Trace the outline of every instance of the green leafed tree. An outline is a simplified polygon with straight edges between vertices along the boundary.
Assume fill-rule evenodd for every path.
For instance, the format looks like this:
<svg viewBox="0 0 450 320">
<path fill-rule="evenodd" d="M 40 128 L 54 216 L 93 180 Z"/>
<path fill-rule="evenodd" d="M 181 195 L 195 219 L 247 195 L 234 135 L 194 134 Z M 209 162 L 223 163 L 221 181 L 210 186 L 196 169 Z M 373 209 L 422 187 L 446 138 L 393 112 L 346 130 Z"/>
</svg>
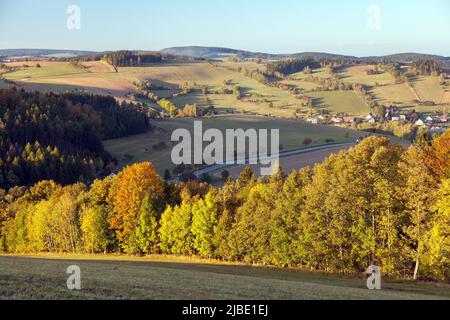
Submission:
<svg viewBox="0 0 450 320">
<path fill-rule="evenodd" d="M 191 201 L 185 201 L 179 206 L 172 207 L 168 206 L 161 218 L 161 226 L 159 230 L 160 238 L 161 239 L 160 244 L 161 249 L 164 253 L 181 254 L 190 254 L 194 253 L 193 242 L 193 236 L 191 231 L 192 215 L 192 205 Z"/>
<path fill-rule="evenodd" d="M 107 217 L 107 210 L 104 206 L 98 205 L 94 205 L 85 207 L 81 214 L 81 228 L 84 251 L 94 253 L 106 252 L 111 241 L 111 236 L 108 228 Z"/>
<path fill-rule="evenodd" d="M 143 254 L 157 253 L 158 233 L 158 226 L 159 226 L 157 214 L 153 208 L 152 200 L 148 195 L 143 199 L 140 211 L 139 220 L 137 225 L 135 234 L 135 238 L 138 248 Z"/>
<path fill-rule="evenodd" d="M 194 204 L 192 210 L 193 213 L 191 230 L 194 238 L 194 249 L 201 255 L 207 257 L 212 257 L 214 253 L 215 249 L 213 240 L 218 221 L 218 209 L 214 200 L 214 194 L 210 191 L 203 200 L 202 198 Z"/>
</svg>

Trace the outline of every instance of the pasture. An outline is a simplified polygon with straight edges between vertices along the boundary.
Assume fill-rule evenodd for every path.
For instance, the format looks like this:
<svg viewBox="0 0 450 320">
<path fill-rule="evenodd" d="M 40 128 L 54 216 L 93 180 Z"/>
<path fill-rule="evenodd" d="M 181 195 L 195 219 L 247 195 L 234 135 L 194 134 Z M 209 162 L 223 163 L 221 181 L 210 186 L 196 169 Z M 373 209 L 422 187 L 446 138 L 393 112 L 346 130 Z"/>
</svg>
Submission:
<svg viewBox="0 0 450 320">
<path fill-rule="evenodd" d="M 429 283 L 420 283 L 383 279 L 382 290 L 372 291 L 367 289 L 364 274 L 348 276 L 280 269 L 248 266 L 237 264 L 229 264 L 211 260 L 201 260 L 197 258 L 183 258 L 159 256 L 139 257 L 99 255 L 43 255 L 39 256 L 0 256 L 0 299 L 38 299 L 109 299 L 163 299 L 198 300 L 235 299 L 250 300 L 254 299 L 293 300 L 349 299 L 353 300 L 450 299 L 450 291 L 448 286 Z M 78 265 L 81 271 L 81 290 L 69 291 L 66 285 L 67 278 L 66 269 L 71 265 Z"/>
<path fill-rule="evenodd" d="M 444 102 L 444 96 L 445 92 L 440 83 L 439 77 L 435 76 L 429 76 L 423 77 L 417 77 L 413 83 L 413 85 L 419 96 L 423 101 L 432 101 L 436 103 L 440 103 Z"/>
<path fill-rule="evenodd" d="M 370 111 L 368 106 L 361 97 L 352 91 L 327 91 L 323 92 L 314 92 L 310 93 L 314 100 L 314 104 L 316 109 L 323 109 L 332 110 L 332 112 L 340 113 L 355 114 L 366 114 Z"/>
<path fill-rule="evenodd" d="M 76 67 L 67 62 L 42 62 L 40 69 L 35 62 L 20 62 L 6 64 L 19 69 L 4 75 L 6 79 L 12 80 L 26 89 L 58 92 L 75 89 L 113 96 L 120 100 L 130 100 L 128 93 L 137 93 L 133 83 L 146 80 L 172 89 L 154 91 L 160 97 L 169 99 L 180 109 L 186 104 L 196 104 L 202 108 L 212 105 L 218 110 L 246 111 L 263 115 L 293 118 L 300 113 L 306 114 L 310 109 L 302 106 L 302 102 L 291 93 L 275 86 L 268 86 L 243 74 L 243 70 L 253 71 L 258 70 L 264 71 L 266 66 L 252 61 L 234 62 L 226 60 L 213 62 L 166 62 L 162 64 L 148 64 L 138 67 L 120 67 L 117 71 L 105 61 L 85 62 L 81 63 L 82 67 Z M 428 76 L 414 78 L 411 86 L 404 84 L 396 84 L 394 78 L 387 72 L 371 75 L 366 73 L 375 67 L 367 65 L 354 65 L 340 68 L 335 71 L 341 81 L 348 83 L 358 83 L 364 85 L 380 104 L 393 104 L 414 108 L 419 111 L 429 111 L 429 108 L 417 104 L 414 100 L 431 101 L 438 104 L 450 101 L 449 95 L 439 83 L 439 77 Z M 307 75 L 300 71 L 279 82 L 299 89 L 306 95 L 315 99 L 317 110 L 324 110 L 334 113 L 347 113 L 351 115 L 367 114 L 369 110 L 368 106 L 361 98 L 351 91 L 317 91 L 320 85 L 306 81 Z M 237 99 L 235 95 L 223 93 L 227 87 L 226 82 L 239 87 L 243 98 Z M 186 82 L 191 86 L 191 93 L 175 97 L 171 96 L 178 91 L 179 85 Z M 325 79 L 333 77 L 323 68 L 313 70 L 311 75 Z M 208 93 L 202 93 L 201 87 L 207 87 Z M 151 100 L 139 99 L 139 101 L 151 104 Z"/>
<path fill-rule="evenodd" d="M 405 84 L 397 84 L 373 88 L 372 92 L 380 103 L 387 104 L 397 104 L 401 103 L 412 104 L 413 100 L 417 99 L 416 95 L 415 95 L 413 90 Z"/>
<path fill-rule="evenodd" d="M 236 129 L 240 128 L 245 130 L 253 128 L 256 129 L 280 129 L 280 143 L 285 151 L 286 150 L 305 147 L 304 142 L 306 138 L 311 138 L 312 142 L 309 146 L 326 144 L 331 139 L 335 142 L 353 142 L 355 139 L 363 134 L 356 131 L 335 127 L 314 125 L 294 120 L 285 120 L 254 116 L 236 115 L 230 115 L 228 116 L 220 116 L 208 119 L 201 119 L 203 123 L 203 131 L 212 128 L 217 128 L 223 132 L 227 129 Z M 118 160 L 120 167 L 137 162 L 151 161 L 161 175 L 165 169 L 172 169 L 173 166 L 170 160 L 171 144 L 170 139 L 172 131 L 179 128 L 185 128 L 192 132 L 194 119 L 190 118 L 182 118 L 162 121 L 152 121 L 152 126 L 163 129 L 155 132 L 150 132 L 143 134 L 119 139 L 104 141 L 105 148 Z M 151 147 L 161 142 L 166 143 L 166 148 L 162 150 L 155 150 Z"/>
<path fill-rule="evenodd" d="M 86 72 L 78 68 L 77 68 L 66 62 L 21 62 L 19 63 L 7 63 L 8 66 L 20 67 L 20 69 L 14 72 L 6 74 L 4 78 L 11 80 L 26 81 L 35 82 L 39 82 L 40 79 L 53 78 L 64 76 L 70 76 L 76 74 L 82 74 Z M 40 67 L 36 67 L 39 63 Z"/>
</svg>

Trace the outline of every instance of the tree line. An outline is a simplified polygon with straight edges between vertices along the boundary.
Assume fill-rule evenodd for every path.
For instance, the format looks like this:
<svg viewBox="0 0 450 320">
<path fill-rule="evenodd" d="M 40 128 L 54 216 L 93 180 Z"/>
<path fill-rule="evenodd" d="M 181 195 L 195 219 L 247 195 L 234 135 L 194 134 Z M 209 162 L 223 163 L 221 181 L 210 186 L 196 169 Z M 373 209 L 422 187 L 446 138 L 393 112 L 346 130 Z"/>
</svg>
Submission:
<svg viewBox="0 0 450 320">
<path fill-rule="evenodd" d="M 142 54 L 130 51 L 117 51 L 104 54 L 102 58 L 104 60 L 116 67 L 123 67 L 140 66 L 145 63 L 159 63 L 163 61 L 162 55 L 158 53 L 148 53 Z"/>
<path fill-rule="evenodd" d="M 271 62 L 267 64 L 267 72 L 270 74 L 280 74 L 283 76 L 303 71 L 305 68 L 314 69 L 320 68 L 321 66 L 320 62 L 311 57 L 304 57 L 298 58 L 287 59 Z"/>
<path fill-rule="evenodd" d="M 73 183 L 77 181 L 88 181 L 108 173 L 113 165 L 113 159 L 103 148 L 102 139 L 110 139 L 144 132 L 149 129 L 149 123 L 146 115 L 130 105 L 125 104 L 119 105 L 114 98 L 90 94 L 72 93 L 57 94 L 19 91 L 15 89 L 2 89 L 0 93 L 0 186 L 6 188 L 21 185 L 31 185 L 41 180 L 52 179 L 63 184 Z"/>
<path fill-rule="evenodd" d="M 440 63 L 434 60 L 429 60 L 419 59 L 421 60 L 416 60 L 411 63 L 411 68 L 413 72 L 417 75 L 426 76 L 433 75 L 437 76 L 441 74 L 442 69 Z"/>
<path fill-rule="evenodd" d="M 141 66 L 146 63 L 161 63 L 168 60 L 179 61 L 196 61 L 201 59 L 185 56 L 180 56 L 164 52 L 155 52 L 135 51 L 122 50 L 118 51 L 103 52 L 80 56 L 73 58 L 63 59 L 59 59 L 63 61 L 69 61 L 78 66 L 79 61 L 97 61 L 104 60 L 116 68 L 119 67 L 132 67 Z"/>
<path fill-rule="evenodd" d="M 11 253 L 44 252 L 87 252 L 91 253 L 118 252 L 133 254 L 159 254 L 194 255 L 231 261 L 347 273 L 364 272 L 369 265 L 377 264 L 387 276 L 445 280 L 450 280 L 450 131 L 441 137 L 431 140 L 424 137 L 407 149 L 390 143 L 389 139 L 381 137 L 369 137 L 353 148 L 331 156 L 313 168 L 305 168 L 285 176 L 281 170 L 275 175 L 268 178 L 257 178 L 249 168 L 245 169 L 236 181 L 230 179 L 220 188 L 194 181 L 172 184 L 163 181 L 150 163 L 137 164 L 126 168 L 114 177 L 96 181 L 90 186 L 78 183 L 64 187 L 51 181 L 42 181 L 27 190 L 15 188 L 0 193 L 1 250 Z"/>
</svg>

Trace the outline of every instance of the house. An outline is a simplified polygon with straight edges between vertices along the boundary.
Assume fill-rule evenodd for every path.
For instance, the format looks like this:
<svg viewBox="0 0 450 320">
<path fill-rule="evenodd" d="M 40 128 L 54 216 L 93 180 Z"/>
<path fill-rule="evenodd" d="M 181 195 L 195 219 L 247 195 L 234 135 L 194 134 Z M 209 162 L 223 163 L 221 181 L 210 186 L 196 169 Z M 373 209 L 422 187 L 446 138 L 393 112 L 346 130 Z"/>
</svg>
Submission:
<svg viewBox="0 0 450 320">
<path fill-rule="evenodd" d="M 342 121 L 342 118 L 338 117 L 332 117 L 331 120 L 333 123 L 342 123 L 343 119 Z"/>
<path fill-rule="evenodd" d="M 447 121 L 448 123 L 448 116 L 446 115 L 444 115 L 440 117 L 440 122 L 446 123 Z"/>
<path fill-rule="evenodd" d="M 421 127 L 425 126 L 425 122 L 420 119 L 416 121 L 415 124 L 416 126 Z"/>
<path fill-rule="evenodd" d="M 306 121 L 313 124 L 317 124 L 319 123 L 319 119 L 316 117 L 312 117 L 314 118 L 310 118 L 306 119 Z"/>
<path fill-rule="evenodd" d="M 370 114 L 364 119 L 370 123 L 376 123 L 376 118 L 371 114 Z"/>
<path fill-rule="evenodd" d="M 369 119 L 369 123 L 373 123 L 372 124 L 377 122 L 376 118 L 373 117 Z"/>
<path fill-rule="evenodd" d="M 343 121 L 347 123 L 351 123 L 355 122 L 355 118 L 353 117 L 343 117 Z"/>
</svg>

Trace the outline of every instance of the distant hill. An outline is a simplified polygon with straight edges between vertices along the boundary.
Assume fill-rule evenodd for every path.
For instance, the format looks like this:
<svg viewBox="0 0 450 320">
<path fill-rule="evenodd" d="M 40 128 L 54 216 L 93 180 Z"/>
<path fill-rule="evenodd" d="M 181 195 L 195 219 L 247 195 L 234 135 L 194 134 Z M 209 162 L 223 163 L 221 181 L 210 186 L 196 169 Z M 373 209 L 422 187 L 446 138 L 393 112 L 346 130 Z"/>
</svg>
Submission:
<svg viewBox="0 0 450 320">
<path fill-rule="evenodd" d="M 320 58 L 333 59 L 341 58 L 348 59 L 356 59 L 356 57 L 333 54 L 314 52 L 309 52 L 293 54 L 273 54 L 258 52 L 254 52 L 227 48 L 215 47 L 187 46 L 185 47 L 176 47 L 164 49 L 161 51 L 173 54 L 207 59 L 218 59 L 230 56 L 235 56 L 242 59 L 258 58 L 272 60 L 270 59 L 276 60 L 293 57 L 301 57 L 308 56 L 320 59 Z"/>
<path fill-rule="evenodd" d="M 65 56 L 63 55 L 74 56 L 85 55 L 95 53 L 92 51 L 70 50 L 64 50 L 44 49 L 0 49 L 0 56 L 18 57 L 25 56 L 45 56 L 60 55 Z"/>
<path fill-rule="evenodd" d="M 406 63 L 420 59 L 429 59 L 441 62 L 447 66 L 450 66 L 450 57 L 446 57 L 435 55 L 415 53 L 401 53 L 392 55 L 380 56 L 360 57 L 318 52 L 308 52 L 289 54 L 272 54 L 257 52 L 253 52 L 226 48 L 214 47 L 187 46 L 183 47 L 173 47 L 162 50 L 163 52 L 199 58 L 212 59 L 218 59 L 233 55 L 243 59 L 255 58 L 279 60 L 279 59 L 305 57 L 306 56 L 312 57 L 316 59 L 336 59 L 351 60 L 365 62 L 393 62 Z"/>
<path fill-rule="evenodd" d="M 250 52 L 226 48 L 214 47 L 187 46 L 185 47 L 176 47 L 164 49 L 161 51 L 173 54 L 182 55 L 199 58 L 212 59 L 218 58 L 226 56 L 235 55 L 244 56 L 242 55 L 253 54 Z"/>
<path fill-rule="evenodd" d="M 445 57 L 437 55 L 426 54 L 414 53 L 400 53 L 398 54 L 389 55 L 383 56 L 379 56 L 365 57 L 364 59 L 368 61 L 384 62 L 384 61 L 404 63 L 408 63 L 417 60 L 433 60 L 444 63 L 448 66 L 450 65 L 450 57 Z"/>
<path fill-rule="evenodd" d="M 162 53 L 169 54 L 181 57 L 187 57 L 205 59 L 220 59 L 229 56 L 235 56 L 241 59 L 253 59 L 276 60 L 291 58 L 311 57 L 317 59 L 338 59 L 365 62 L 370 62 L 374 63 L 381 62 L 389 62 L 408 63 L 420 59 L 428 59 L 437 61 L 443 64 L 446 68 L 450 68 L 450 57 L 436 55 L 416 53 L 404 53 L 382 56 L 359 57 L 353 56 L 319 52 L 307 52 L 288 54 L 273 54 L 218 47 L 188 46 L 182 47 L 174 47 L 161 50 Z M 35 49 L 0 49 L 0 56 L 12 56 L 16 57 L 25 56 L 79 56 L 98 55 L 102 53 L 92 51 L 70 50 Z M 142 54 L 148 51 L 134 51 Z"/>
</svg>

